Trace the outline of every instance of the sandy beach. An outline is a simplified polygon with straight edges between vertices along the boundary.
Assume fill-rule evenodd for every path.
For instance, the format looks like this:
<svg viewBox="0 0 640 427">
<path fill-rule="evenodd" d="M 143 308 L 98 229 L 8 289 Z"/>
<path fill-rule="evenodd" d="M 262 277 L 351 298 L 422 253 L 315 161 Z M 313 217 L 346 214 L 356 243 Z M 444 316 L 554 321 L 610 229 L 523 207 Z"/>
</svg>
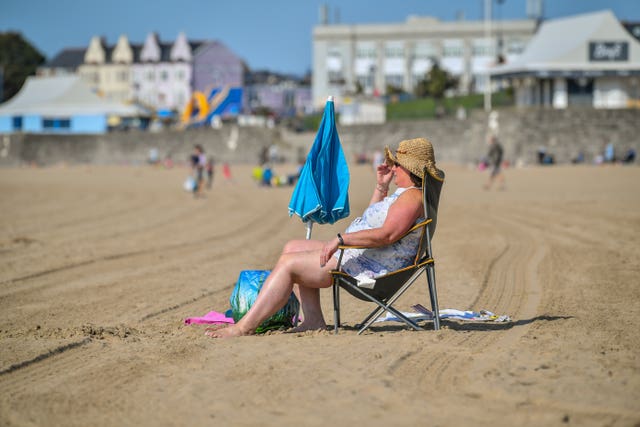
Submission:
<svg viewBox="0 0 640 427">
<path fill-rule="evenodd" d="M 342 332 L 273 333 L 227 340 L 207 338 L 202 325 L 184 325 L 184 318 L 227 309 L 232 288 L 241 269 L 270 269 L 287 239 L 305 237 L 304 225 L 286 212 L 292 188 L 259 188 L 251 179 L 250 166 L 233 166 L 234 183 L 225 183 L 220 173 L 204 199 L 195 199 L 181 188 L 188 170 L 141 166 L 89 166 L 0 169 L 0 426 L 315 426 L 336 425 L 411 426 L 467 424 L 505 426 L 640 426 L 640 213 L 640 167 L 576 166 L 532 167 L 506 170 L 507 190 L 482 190 L 487 174 L 461 165 L 441 164 L 447 173 L 434 243 L 440 308 L 487 310 L 512 317 L 511 323 L 480 323 L 444 321 L 441 331 L 414 332 L 397 323 L 380 323 L 359 337 L 353 327 L 369 310 L 371 306 L 343 295 Z M 369 166 L 351 165 L 351 219 L 313 228 L 313 238 L 330 239 L 365 208 L 373 188 L 373 172 Z M 415 303 L 429 304 L 425 283 L 420 281 L 397 304 L 406 311 Z M 332 324 L 331 291 L 323 290 L 322 299 L 326 322 Z M 289 173 L 295 168 L 280 165 L 276 172 Z"/>
</svg>

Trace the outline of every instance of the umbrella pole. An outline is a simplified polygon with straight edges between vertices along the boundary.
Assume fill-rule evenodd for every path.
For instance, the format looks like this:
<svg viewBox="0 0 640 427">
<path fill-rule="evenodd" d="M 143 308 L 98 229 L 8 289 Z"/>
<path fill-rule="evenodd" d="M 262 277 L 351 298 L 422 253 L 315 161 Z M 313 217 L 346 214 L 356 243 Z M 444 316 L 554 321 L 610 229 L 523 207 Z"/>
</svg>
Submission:
<svg viewBox="0 0 640 427">
<path fill-rule="evenodd" d="M 310 240 L 313 226 L 313 221 L 310 221 L 306 222 L 306 240 Z M 300 307 L 299 307 L 297 312 L 295 313 L 293 322 L 295 327 L 297 324 L 300 320 Z"/>
<path fill-rule="evenodd" d="M 306 224 L 306 228 L 307 230 L 306 235 L 306 239 L 309 240 L 311 239 L 311 235 L 313 226 L 313 221 L 308 221 Z"/>
</svg>

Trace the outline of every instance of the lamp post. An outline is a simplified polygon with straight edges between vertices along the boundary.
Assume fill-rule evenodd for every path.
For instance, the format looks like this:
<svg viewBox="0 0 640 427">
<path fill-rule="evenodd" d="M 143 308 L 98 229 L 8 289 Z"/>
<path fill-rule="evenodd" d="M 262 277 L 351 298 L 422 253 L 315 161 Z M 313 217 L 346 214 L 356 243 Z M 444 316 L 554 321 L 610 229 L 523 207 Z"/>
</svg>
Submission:
<svg viewBox="0 0 640 427">
<path fill-rule="evenodd" d="M 504 42 L 503 37 L 502 26 L 501 7 L 505 0 L 496 0 L 498 6 L 497 9 L 497 27 L 498 25 L 497 32 L 497 55 L 498 63 L 501 59 L 503 54 L 503 50 Z"/>
<path fill-rule="evenodd" d="M 484 26 L 485 40 L 490 43 L 491 37 L 491 16 L 492 0 L 484 0 Z M 491 74 L 489 69 L 487 66 L 485 87 L 484 94 L 484 110 L 488 112 L 492 109 L 491 100 Z"/>
</svg>

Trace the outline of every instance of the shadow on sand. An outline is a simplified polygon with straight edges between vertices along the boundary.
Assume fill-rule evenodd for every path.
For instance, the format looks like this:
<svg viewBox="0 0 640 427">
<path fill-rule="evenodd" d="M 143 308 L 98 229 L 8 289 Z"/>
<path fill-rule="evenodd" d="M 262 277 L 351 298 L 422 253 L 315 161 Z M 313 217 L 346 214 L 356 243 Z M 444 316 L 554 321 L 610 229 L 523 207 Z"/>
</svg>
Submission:
<svg viewBox="0 0 640 427">
<path fill-rule="evenodd" d="M 481 322 L 463 321 L 444 319 L 441 320 L 441 327 L 457 331 L 481 331 L 485 332 L 494 331 L 507 330 L 515 327 L 527 325 L 535 322 L 565 320 L 574 318 L 571 316 L 563 316 L 542 315 L 527 319 L 523 319 L 507 322 Z M 412 329 L 403 324 L 383 324 L 385 325 L 372 326 L 368 329 L 372 332 L 390 332 L 406 330 Z M 359 331 L 358 325 L 341 325 L 340 329 L 347 331 Z M 428 331 L 433 330 L 432 322 L 428 321 L 423 321 L 418 324 Z M 326 330 L 333 331 L 333 325 L 330 325 Z"/>
</svg>

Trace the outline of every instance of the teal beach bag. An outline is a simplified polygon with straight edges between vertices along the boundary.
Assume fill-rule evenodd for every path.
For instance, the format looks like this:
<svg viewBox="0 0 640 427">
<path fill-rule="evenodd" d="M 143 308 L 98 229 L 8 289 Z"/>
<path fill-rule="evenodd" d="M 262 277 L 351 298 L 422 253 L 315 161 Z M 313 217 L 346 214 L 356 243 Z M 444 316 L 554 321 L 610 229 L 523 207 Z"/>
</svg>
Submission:
<svg viewBox="0 0 640 427">
<path fill-rule="evenodd" d="M 251 307 L 255 301 L 261 289 L 264 282 L 270 273 L 270 270 L 243 270 L 240 274 L 237 282 L 230 298 L 230 303 L 232 315 L 235 322 L 239 321 L 247 312 Z M 266 320 L 257 328 L 256 333 L 262 333 L 268 330 L 282 328 L 288 328 L 293 326 L 297 321 L 299 310 L 299 303 L 294 293 L 292 292 L 286 305 L 272 316 Z"/>
</svg>

